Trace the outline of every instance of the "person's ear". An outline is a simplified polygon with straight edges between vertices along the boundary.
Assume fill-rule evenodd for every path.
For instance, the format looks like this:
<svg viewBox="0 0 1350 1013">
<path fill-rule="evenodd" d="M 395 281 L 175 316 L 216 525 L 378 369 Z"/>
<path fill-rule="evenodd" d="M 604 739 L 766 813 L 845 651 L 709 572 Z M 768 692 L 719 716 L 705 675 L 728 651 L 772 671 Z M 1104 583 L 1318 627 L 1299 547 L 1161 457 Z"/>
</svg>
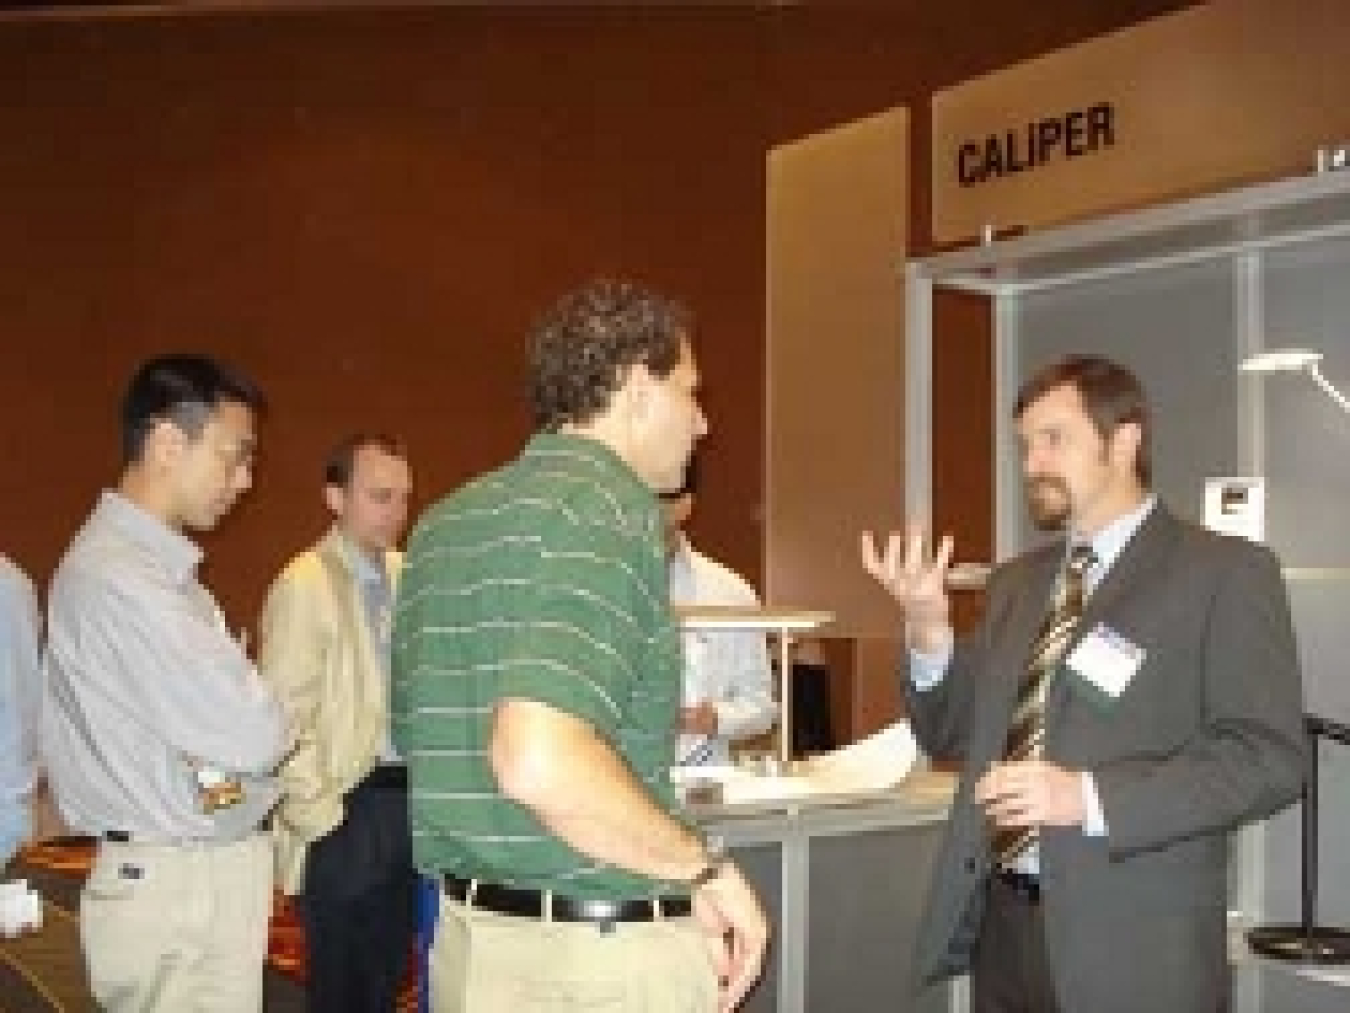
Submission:
<svg viewBox="0 0 1350 1013">
<path fill-rule="evenodd" d="M 1142 442 L 1142 430 L 1140 424 L 1133 422 L 1118 424 L 1111 435 L 1110 450 L 1113 462 L 1119 468 L 1133 470 L 1139 454 Z"/>
<path fill-rule="evenodd" d="M 186 451 L 190 440 L 188 436 L 178 425 L 167 419 L 156 419 L 152 424 L 146 436 L 142 459 L 158 470 L 166 470 L 172 468 Z"/>
<path fill-rule="evenodd" d="M 323 494 L 325 503 L 332 514 L 337 518 L 344 513 L 347 493 L 343 487 L 330 483 L 325 483 Z"/>
<path fill-rule="evenodd" d="M 650 372 L 645 365 L 639 363 L 628 367 L 627 373 L 622 384 L 616 392 L 615 396 L 626 420 L 631 425 L 641 425 L 650 413 L 653 391 L 653 379 Z"/>
</svg>

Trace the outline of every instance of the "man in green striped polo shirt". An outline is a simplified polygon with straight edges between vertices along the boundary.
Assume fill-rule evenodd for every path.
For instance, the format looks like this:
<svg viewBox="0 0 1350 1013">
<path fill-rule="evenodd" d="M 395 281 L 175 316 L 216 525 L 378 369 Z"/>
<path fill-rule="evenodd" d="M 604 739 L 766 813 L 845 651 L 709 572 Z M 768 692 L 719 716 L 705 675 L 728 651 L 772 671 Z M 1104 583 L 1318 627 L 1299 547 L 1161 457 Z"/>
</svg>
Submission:
<svg viewBox="0 0 1350 1013">
<path fill-rule="evenodd" d="M 440 910 L 430 964 L 431 1005 L 438 1013 L 599 1009 L 698 1012 L 734 1008 L 759 974 L 768 932 L 762 908 L 737 868 L 682 817 L 669 780 L 680 702 L 679 639 L 668 606 L 658 491 L 678 489 L 695 442 L 706 432 L 686 313 L 671 301 L 635 285 L 600 280 L 564 298 L 537 326 L 531 363 L 537 432 L 517 459 L 465 486 L 427 511 L 410 539 L 395 622 L 393 708 L 395 746 L 408 761 L 414 861 L 440 884 Z"/>
</svg>

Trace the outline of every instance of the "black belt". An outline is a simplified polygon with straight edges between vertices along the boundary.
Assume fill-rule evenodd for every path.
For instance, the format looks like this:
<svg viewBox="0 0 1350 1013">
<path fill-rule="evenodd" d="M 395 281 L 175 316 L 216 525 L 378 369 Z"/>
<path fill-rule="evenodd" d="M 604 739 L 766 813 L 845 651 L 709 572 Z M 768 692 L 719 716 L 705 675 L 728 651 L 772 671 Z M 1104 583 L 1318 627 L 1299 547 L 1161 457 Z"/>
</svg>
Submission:
<svg viewBox="0 0 1350 1013">
<path fill-rule="evenodd" d="M 103 831 L 98 837 L 103 841 L 126 844 L 133 843 L 157 845 L 206 844 L 224 844 L 235 843 L 256 832 L 268 832 L 271 828 L 272 819 L 269 813 L 259 825 L 246 833 L 244 837 L 219 839 L 203 838 L 163 838 L 117 829 Z"/>
<path fill-rule="evenodd" d="M 1041 899 L 1041 886 L 1039 876 L 1018 871 L 1005 869 L 996 869 L 993 877 L 1006 886 L 1028 903 L 1034 905 L 1039 904 Z"/>
<path fill-rule="evenodd" d="M 604 923 L 653 921 L 659 918 L 688 917 L 692 912 L 691 899 L 681 896 L 666 896 L 628 900 L 582 899 L 548 892 L 506 886 L 444 874 L 443 881 L 446 893 L 454 899 L 483 910 L 501 914 L 539 919 L 550 918 L 555 921 Z"/>
<path fill-rule="evenodd" d="M 389 789 L 406 791 L 408 784 L 407 768 L 405 763 L 377 763 L 359 784 L 356 788 Z"/>
</svg>

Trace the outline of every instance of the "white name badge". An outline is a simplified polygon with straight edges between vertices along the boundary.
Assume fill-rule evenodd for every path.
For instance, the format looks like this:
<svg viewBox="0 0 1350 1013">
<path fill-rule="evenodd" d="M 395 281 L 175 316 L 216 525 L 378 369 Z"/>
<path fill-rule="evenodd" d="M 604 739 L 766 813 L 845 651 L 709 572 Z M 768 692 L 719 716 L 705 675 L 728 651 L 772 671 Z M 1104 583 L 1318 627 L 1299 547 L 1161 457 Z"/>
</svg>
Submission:
<svg viewBox="0 0 1350 1013">
<path fill-rule="evenodd" d="M 1143 663 L 1147 652 L 1103 624 L 1098 624 L 1074 649 L 1066 660 L 1068 667 L 1092 685 L 1115 699 L 1127 687 Z"/>
</svg>

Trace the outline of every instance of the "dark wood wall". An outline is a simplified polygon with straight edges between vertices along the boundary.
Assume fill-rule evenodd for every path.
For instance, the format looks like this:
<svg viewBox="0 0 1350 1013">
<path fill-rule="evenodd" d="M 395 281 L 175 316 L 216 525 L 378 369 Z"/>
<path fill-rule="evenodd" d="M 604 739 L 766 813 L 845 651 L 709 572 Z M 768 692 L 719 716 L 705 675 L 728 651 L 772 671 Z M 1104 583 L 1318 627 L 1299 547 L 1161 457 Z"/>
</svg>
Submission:
<svg viewBox="0 0 1350 1013">
<path fill-rule="evenodd" d="M 511 454 L 529 430 L 522 355 L 529 322 L 558 292 L 597 272 L 635 276 L 683 296 L 695 310 L 710 419 L 697 535 L 708 549 L 754 577 L 760 572 L 764 315 L 764 157 L 772 144 L 896 104 L 914 109 L 914 229 L 922 249 L 927 230 L 926 98 L 936 88 L 1182 4 L 1160 0 L 1051 0 L 1031 5 L 897 3 L 886 9 L 343 9 L 118 16 L 0 16 L 0 335 L 0 546 L 43 582 L 100 488 L 117 473 L 117 396 L 137 360 L 163 350 L 210 350 L 254 373 L 271 397 L 254 492 L 207 542 L 209 576 L 234 624 L 250 622 L 261 592 L 283 559 L 323 529 L 318 465 L 329 443 L 352 428 L 392 429 L 409 441 L 422 503 Z M 938 504 L 971 539 L 987 538 L 987 423 L 971 423 L 955 390 L 988 356 L 976 321 L 939 372 Z"/>
</svg>

